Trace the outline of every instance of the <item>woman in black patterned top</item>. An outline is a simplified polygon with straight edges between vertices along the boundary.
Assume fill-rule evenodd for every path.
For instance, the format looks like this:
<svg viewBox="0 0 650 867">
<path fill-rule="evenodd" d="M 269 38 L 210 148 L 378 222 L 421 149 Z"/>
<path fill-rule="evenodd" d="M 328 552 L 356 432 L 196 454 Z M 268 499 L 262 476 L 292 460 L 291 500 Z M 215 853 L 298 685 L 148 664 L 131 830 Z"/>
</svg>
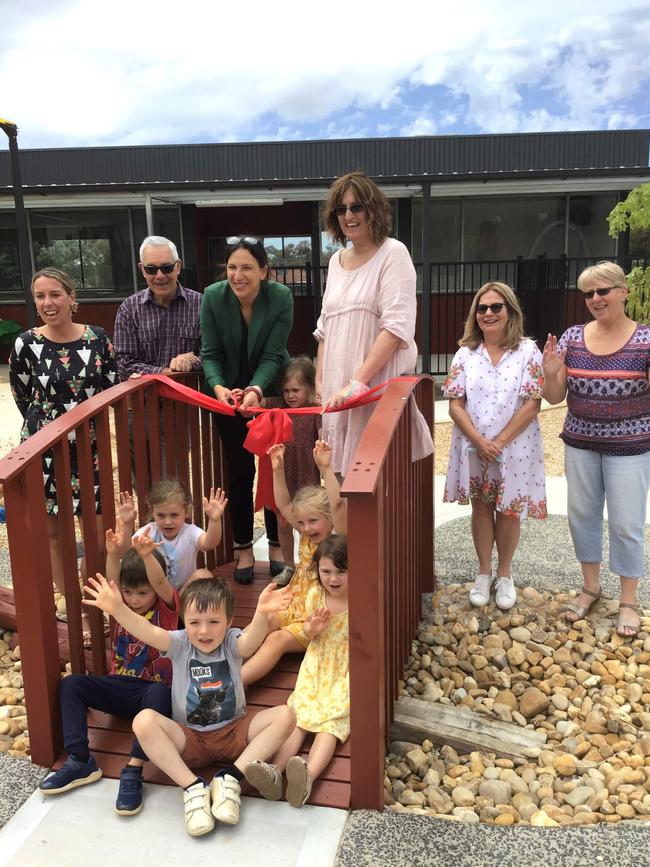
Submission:
<svg viewBox="0 0 650 867">
<path fill-rule="evenodd" d="M 110 387 L 117 381 L 117 369 L 111 340 L 103 328 L 73 322 L 72 317 L 77 310 L 76 293 L 71 276 L 56 268 L 44 268 L 34 275 L 31 286 L 38 316 L 45 324 L 21 333 L 17 338 L 10 359 L 10 382 L 14 399 L 24 419 L 20 440 L 25 439 L 59 416 L 100 391 Z M 48 451 L 43 460 L 43 469 L 53 576 L 56 585 L 63 593 L 63 571 L 57 514 L 58 508 L 52 453 Z M 79 482 L 76 444 L 73 440 L 70 444 L 71 490 L 75 515 L 80 516 Z M 95 482 L 95 510 L 99 513 L 99 499 L 96 451 L 94 445 L 95 430 L 91 428 Z M 67 494 L 67 479 L 60 493 Z"/>
</svg>

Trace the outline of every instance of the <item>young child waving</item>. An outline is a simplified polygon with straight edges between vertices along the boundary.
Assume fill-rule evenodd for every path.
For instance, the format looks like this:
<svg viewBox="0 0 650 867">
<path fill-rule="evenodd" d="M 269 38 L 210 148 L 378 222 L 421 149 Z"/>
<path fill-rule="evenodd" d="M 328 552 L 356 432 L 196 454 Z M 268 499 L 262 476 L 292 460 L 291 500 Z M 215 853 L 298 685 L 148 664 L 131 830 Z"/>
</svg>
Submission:
<svg viewBox="0 0 650 867">
<path fill-rule="evenodd" d="M 204 513 L 208 520 L 208 527 L 206 531 L 195 525 L 187 522 L 192 504 L 188 491 L 179 479 L 162 479 L 153 485 L 146 498 L 152 520 L 134 533 L 136 511 L 130 494 L 126 492 L 120 494 L 119 514 L 131 535 L 140 536 L 146 529 L 154 542 L 159 543 L 159 549 L 167 565 L 167 575 L 171 584 L 180 592 L 197 567 L 197 552 L 212 550 L 220 543 L 222 535 L 222 517 L 228 501 L 221 489 L 211 489 L 209 498 L 203 498 Z"/>
<path fill-rule="evenodd" d="M 300 533 L 299 562 L 288 586 L 293 593 L 292 604 L 277 617 L 270 618 L 270 633 L 256 654 L 246 662 L 242 671 L 245 686 L 253 683 L 273 669 L 278 660 L 286 653 L 304 652 L 310 641 L 302 628 L 306 618 L 305 606 L 309 589 L 317 580 L 317 575 L 313 567 L 313 556 L 318 544 L 334 532 L 345 532 L 347 524 L 346 503 L 339 497 L 339 485 L 330 465 L 331 450 L 327 444 L 318 440 L 313 451 L 314 459 L 323 476 L 325 487 L 310 486 L 300 489 L 294 498 L 290 499 L 284 473 L 284 444 L 278 444 L 269 449 L 273 473 L 274 499 L 283 517 Z"/>
<path fill-rule="evenodd" d="M 118 624 L 114 632 L 110 674 L 101 676 L 72 674 L 60 682 L 60 701 L 63 725 L 64 745 L 68 755 L 62 767 L 48 776 L 40 785 L 39 790 L 46 795 L 58 794 L 96 781 L 103 775 L 89 751 L 87 713 L 90 708 L 130 719 L 146 707 L 168 717 L 171 712 L 170 688 L 172 671 L 170 662 L 160 656 L 159 650 L 141 641 Z M 120 560 L 120 550 L 124 547 L 126 535 L 122 522 L 118 519 L 116 531 L 106 531 L 107 575 L 117 588 L 125 607 L 162 631 L 176 629 L 178 624 L 179 606 L 178 594 L 165 577 L 165 563 L 147 531 L 133 540 L 133 548 L 127 550 Z M 122 769 L 115 809 L 120 815 L 132 815 L 140 811 L 142 804 L 142 768 L 147 756 L 135 739 L 127 765 Z"/>
<path fill-rule="evenodd" d="M 311 485 L 320 486 L 320 474 L 313 458 L 313 449 L 320 435 L 321 423 L 321 415 L 292 415 L 293 441 L 285 444 L 284 463 L 285 476 L 290 498 L 294 497 L 300 488 Z M 265 398 L 262 405 L 266 407 L 298 408 L 317 405 L 315 382 L 316 371 L 313 362 L 305 355 L 290 360 L 284 369 L 280 383 L 281 397 Z M 293 527 L 287 521 L 278 521 L 278 535 L 284 561 L 290 567 L 294 567 L 294 544 Z M 270 562 L 271 575 L 277 575 L 279 579 L 278 583 L 287 583 L 293 573 L 287 570 L 281 579 L 274 560 Z"/>
<path fill-rule="evenodd" d="M 337 740 L 343 743 L 348 738 L 350 729 L 348 619 L 347 538 L 336 534 L 320 543 L 314 555 L 314 562 L 318 567 L 319 582 L 310 589 L 306 605 L 307 618 L 303 628 L 310 641 L 300 668 L 295 689 L 287 702 L 298 718 L 296 728 L 274 758 L 273 765 L 259 760 L 248 767 L 245 777 L 264 797 L 275 800 L 282 796 L 282 772 L 286 769 L 287 786 L 286 799 L 293 807 L 300 807 L 308 800 L 313 783 L 323 772 L 334 755 Z M 306 761 L 298 754 L 308 732 L 314 732 L 315 736 Z"/>
<path fill-rule="evenodd" d="M 186 628 L 171 633 L 154 626 L 125 605 L 117 587 L 98 573 L 83 590 L 91 597 L 83 601 L 112 615 L 122 626 L 171 660 L 173 669 L 172 696 L 172 720 L 153 710 L 142 711 L 133 721 L 133 730 L 148 757 L 183 790 L 186 831 L 193 836 L 204 835 L 214 828 L 214 819 L 234 826 L 239 821 L 240 785 L 249 764 L 272 756 L 295 728 L 295 714 L 287 705 L 267 708 L 250 717 L 245 714 L 245 698 L 241 678 L 241 660 L 257 649 L 268 631 L 268 616 L 285 609 L 291 599 L 291 590 L 270 584 L 260 594 L 252 621 L 243 631 L 231 628 L 234 606 L 233 594 L 227 583 L 219 578 L 194 580 L 185 587 L 180 598 L 180 613 Z M 209 787 L 191 768 L 200 768 L 216 761 L 229 762 L 214 777 Z"/>
</svg>

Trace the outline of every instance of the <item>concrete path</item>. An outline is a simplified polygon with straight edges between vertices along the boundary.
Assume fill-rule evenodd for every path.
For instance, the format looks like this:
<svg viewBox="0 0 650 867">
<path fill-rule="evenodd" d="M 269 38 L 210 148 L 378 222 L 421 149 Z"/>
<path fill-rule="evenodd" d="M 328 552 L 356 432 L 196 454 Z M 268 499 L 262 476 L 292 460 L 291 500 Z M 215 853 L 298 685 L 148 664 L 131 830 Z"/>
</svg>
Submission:
<svg viewBox="0 0 650 867">
<path fill-rule="evenodd" d="M 59 796 L 44 797 L 37 790 L 0 833 L 0 867 L 80 866 L 113 867 L 117 864 L 187 865 L 221 863 L 234 867 L 295 867 L 331 867 L 347 817 L 346 811 L 319 807 L 293 808 L 285 803 L 275 803 L 243 797 L 240 824 L 235 827 L 218 824 L 213 833 L 192 839 L 184 830 L 182 798 L 179 789 L 167 786 L 146 785 L 145 806 L 136 817 L 121 817 L 113 812 L 118 781 L 103 779 L 97 783 Z"/>
</svg>

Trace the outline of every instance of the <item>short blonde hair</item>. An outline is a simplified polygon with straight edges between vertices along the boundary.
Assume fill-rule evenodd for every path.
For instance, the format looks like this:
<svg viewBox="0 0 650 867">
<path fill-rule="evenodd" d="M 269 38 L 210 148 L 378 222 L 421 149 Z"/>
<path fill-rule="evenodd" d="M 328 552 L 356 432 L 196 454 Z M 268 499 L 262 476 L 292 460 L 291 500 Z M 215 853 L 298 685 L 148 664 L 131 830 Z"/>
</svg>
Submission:
<svg viewBox="0 0 650 867">
<path fill-rule="evenodd" d="M 523 312 L 514 291 L 506 284 L 499 282 L 488 282 L 480 287 L 473 299 L 464 328 L 464 332 L 459 342 L 459 346 L 466 346 L 473 350 L 477 348 L 483 341 L 483 334 L 477 322 L 476 310 L 482 296 L 489 291 L 495 291 L 502 297 L 508 309 L 508 316 L 503 345 L 505 349 L 515 349 L 524 337 Z"/>
<path fill-rule="evenodd" d="M 330 502 L 324 487 L 314 485 L 300 488 L 295 495 L 291 503 L 294 513 L 305 510 L 312 510 L 324 516 L 333 527 L 333 522 Z"/>
<path fill-rule="evenodd" d="M 577 287 L 581 291 L 588 285 L 596 282 L 605 281 L 619 287 L 627 289 L 628 287 L 626 275 L 621 267 L 617 264 L 610 261 L 601 261 L 594 265 L 585 268 L 580 274 L 577 280 Z"/>
</svg>

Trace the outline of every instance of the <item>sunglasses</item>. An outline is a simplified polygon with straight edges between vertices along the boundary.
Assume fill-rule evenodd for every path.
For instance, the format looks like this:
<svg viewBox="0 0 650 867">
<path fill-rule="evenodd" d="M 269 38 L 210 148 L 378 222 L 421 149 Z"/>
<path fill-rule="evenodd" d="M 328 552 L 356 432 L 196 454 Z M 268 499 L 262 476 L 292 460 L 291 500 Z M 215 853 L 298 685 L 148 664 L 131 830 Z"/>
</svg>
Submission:
<svg viewBox="0 0 650 867">
<path fill-rule="evenodd" d="M 613 288 L 620 288 L 616 286 L 606 287 L 599 288 L 592 290 L 586 291 L 582 293 L 585 299 L 591 300 L 596 295 L 603 297 L 607 296 Z"/>
<path fill-rule="evenodd" d="M 236 245 L 242 242 L 249 245 L 262 245 L 262 240 L 258 238 L 251 236 L 239 235 L 241 236 L 232 236 L 226 237 L 226 245 L 231 246 Z"/>
<path fill-rule="evenodd" d="M 477 313 L 483 315 L 489 310 L 496 314 L 499 313 L 506 304 L 502 302 L 488 304 L 478 304 L 476 310 Z"/>
<path fill-rule="evenodd" d="M 171 274 L 175 267 L 177 263 L 164 263 L 166 264 L 159 265 L 149 264 L 141 266 L 143 271 L 148 275 L 152 276 L 156 275 L 159 270 L 166 275 Z"/>
<path fill-rule="evenodd" d="M 364 203 L 360 203 L 356 202 L 349 205 L 342 205 L 336 206 L 332 208 L 331 213 L 337 217 L 345 216 L 348 210 L 354 214 L 361 213 L 366 207 Z"/>
</svg>

